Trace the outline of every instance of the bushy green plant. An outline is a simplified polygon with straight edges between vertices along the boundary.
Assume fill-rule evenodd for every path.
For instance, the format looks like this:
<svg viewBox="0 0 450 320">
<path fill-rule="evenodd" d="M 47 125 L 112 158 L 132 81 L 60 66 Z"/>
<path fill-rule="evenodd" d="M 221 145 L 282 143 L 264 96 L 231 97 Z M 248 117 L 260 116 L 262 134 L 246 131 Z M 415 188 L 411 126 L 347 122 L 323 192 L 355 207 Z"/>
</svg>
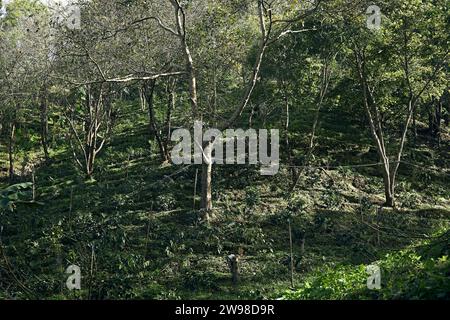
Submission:
<svg viewBox="0 0 450 320">
<path fill-rule="evenodd" d="M 400 200 L 402 207 L 414 209 L 418 208 L 420 204 L 420 200 L 417 194 L 412 192 L 406 192 L 401 195 Z"/>
<path fill-rule="evenodd" d="M 161 211 L 167 211 L 175 209 L 177 205 L 177 201 L 174 195 L 172 194 L 162 194 L 164 195 L 160 195 L 156 198 L 155 205 L 154 209 Z"/>
<path fill-rule="evenodd" d="M 245 198 L 245 202 L 247 207 L 249 208 L 253 208 L 260 204 L 261 200 L 260 194 L 259 190 L 255 187 L 250 187 L 246 189 Z"/>
<path fill-rule="evenodd" d="M 186 270 L 183 275 L 182 280 L 183 278 L 183 287 L 192 290 L 204 289 L 213 290 L 218 290 L 218 278 L 216 274 L 211 272 L 199 271 L 191 269 L 192 270 Z"/>
<path fill-rule="evenodd" d="M 32 183 L 23 183 L 12 185 L 0 191 L 0 212 L 4 210 L 13 211 L 18 203 L 30 203 L 27 201 L 25 201 L 25 198 L 29 198 L 31 193 L 30 190 L 32 186 Z"/>
<path fill-rule="evenodd" d="M 365 270 L 365 266 L 361 265 L 356 267 L 352 266 L 326 266 L 305 281 L 300 288 L 294 291 L 289 291 L 285 292 L 284 297 L 286 299 L 315 299 L 320 300 L 341 299 L 345 299 L 349 292 L 356 290 L 363 290 L 366 283 L 367 276 Z"/>
<path fill-rule="evenodd" d="M 321 198 L 323 202 L 328 209 L 334 209 L 338 208 L 341 204 L 342 203 L 342 199 L 338 192 L 334 190 L 327 190 L 322 196 Z"/>
<path fill-rule="evenodd" d="M 308 276 L 299 288 L 294 291 L 287 291 L 282 294 L 284 299 L 402 299 L 450 299 L 450 260 L 447 254 L 441 255 L 445 250 L 436 250 L 436 241 L 438 246 L 448 246 L 450 239 L 450 231 L 432 241 L 422 242 L 421 247 L 422 253 L 429 252 L 428 248 L 433 248 L 434 256 L 423 257 L 415 247 L 408 248 L 392 254 L 387 254 L 384 258 L 377 262 L 381 270 L 381 290 L 370 290 L 366 287 L 367 277 L 365 265 L 353 266 L 345 265 L 324 267 Z"/>
</svg>

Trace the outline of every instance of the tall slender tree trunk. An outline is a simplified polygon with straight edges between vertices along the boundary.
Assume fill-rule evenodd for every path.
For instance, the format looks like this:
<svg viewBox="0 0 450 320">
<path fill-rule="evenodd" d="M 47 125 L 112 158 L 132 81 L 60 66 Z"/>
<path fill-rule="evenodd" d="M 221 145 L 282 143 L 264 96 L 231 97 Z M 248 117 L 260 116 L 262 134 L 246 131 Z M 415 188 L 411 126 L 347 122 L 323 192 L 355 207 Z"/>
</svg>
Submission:
<svg viewBox="0 0 450 320">
<path fill-rule="evenodd" d="M 290 167 L 292 178 L 292 182 L 294 183 L 297 179 L 297 169 L 294 165 L 291 145 L 290 144 L 289 136 L 290 118 L 290 106 L 288 94 L 286 85 L 284 80 L 281 80 L 281 84 L 283 91 L 283 97 L 285 108 L 284 129 L 285 143 L 288 161 L 289 164 L 291 168 Z"/>
<path fill-rule="evenodd" d="M 306 154 L 302 170 L 297 170 L 294 168 L 295 175 L 293 175 L 293 183 L 291 188 L 291 192 L 293 192 L 297 186 L 300 180 L 302 174 L 306 167 L 309 163 L 313 155 L 315 145 L 316 131 L 318 126 L 321 109 L 329 87 L 331 78 L 331 66 L 330 68 L 331 60 L 327 59 L 324 64 L 321 74 L 321 86 L 319 94 L 317 98 L 315 114 L 310 137 L 309 142 L 308 150 Z M 332 57 L 330 54 L 330 58 Z"/>
<path fill-rule="evenodd" d="M 212 202 L 212 164 L 203 164 L 202 171 L 202 198 L 201 207 L 202 209 L 207 211 L 207 212 L 213 209 Z"/>
<path fill-rule="evenodd" d="M 389 162 L 385 162 L 383 165 L 382 169 L 384 186 L 385 194 L 385 204 L 390 207 L 395 207 L 394 191 L 391 180 L 390 171 L 390 167 Z"/>
<path fill-rule="evenodd" d="M 15 177 L 14 162 L 14 155 L 15 137 L 16 125 L 15 120 L 12 120 L 10 126 L 9 142 L 8 146 L 9 166 L 9 179 L 11 183 L 13 182 Z"/>
<path fill-rule="evenodd" d="M 149 83 L 144 84 L 145 88 L 144 87 L 145 96 L 148 108 L 149 120 L 151 130 L 154 135 L 157 142 L 160 153 L 161 161 L 168 161 L 167 153 L 164 145 L 156 122 L 156 118 L 154 110 L 154 92 L 156 85 L 156 80 L 153 80 Z"/>
<path fill-rule="evenodd" d="M 197 84 L 196 71 L 193 58 L 187 40 L 186 17 L 184 10 L 178 0 L 170 0 L 175 12 L 176 26 L 176 32 L 171 31 L 180 39 L 180 44 L 183 49 L 188 77 L 190 98 L 190 102 L 192 110 L 193 120 L 201 120 L 201 115 L 199 115 L 198 106 Z M 266 25 L 265 16 L 265 10 L 263 0 L 258 0 L 258 8 L 261 32 L 261 40 L 259 53 L 253 69 L 252 76 L 248 84 L 241 102 L 232 115 L 223 125 L 223 129 L 229 128 L 239 118 L 251 99 L 250 98 L 258 80 L 260 69 L 269 38 L 269 33 Z M 212 208 L 211 186 L 212 168 L 212 164 L 204 164 L 202 167 L 202 204 L 201 209 L 209 212 Z"/>
<path fill-rule="evenodd" d="M 392 178 L 392 171 L 390 167 L 390 161 L 386 151 L 383 134 L 383 130 L 380 115 L 376 105 L 373 107 L 374 100 L 371 91 L 367 82 L 367 79 L 365 71 L 365 64 L 364 55 L 356 49 L 354 51 L 356 64 L 363 95 L 363 102 L 364 106 L 370 126 L 370 131 L 376 145 L 378 155 L 382 163 L 382 172 L 386 199 L 385 205 L 392 207 L 396 204 L 395 203 L 393 192 L 392 183 L 395 182 Z"/>
<path fill-rule="evenodd" d="M 413 131 L 414 145 L 417 145 L 417 134 L 418 136 L 417 129 L 417 114 L 416 110 L 414 110 L 413 117 Z"/>
<path fill-rule="evenodd" d="M 181 46 L 182 47 L 186 65 L 186 69 L 188 77 L 189 91 L 191 110 L 194 121 L 201 118 L 198 113 L 198 102 L 197 85 L 196 70 L 193 57 L 187 40 L 186 17 L 184 10 L 177 0 L 170 0 L 175 10 L 175 16 L 177 28 L 177 37 L 179 38 Z M 205 219 L 209 220 L 209 212 L 212 208 L 211 186 L 212 166 L 211 164 L 203 164 L 202 167 L 201 210 L 205 211 Z"/>
<path fill-rule="evenodd" d="M 171 141 L 172 119 L 172 113 L 175 108 L 175 100 L 176 98 L 175 93 L 175 89 L 176 79 L 170 79 L 169 78 L 167 87 L 168 101 L 166 117 L 165 124 L 166 131 L 166 135 L 164 139 L 164 146 L 166 154 L 166 158 L 170 160 L 169 147 L 169 142 Z"/>
<path fill-rule="evenodd" d="M 86 154 L 86 174 L 88 179 L 92 178 L 94 169 L 95 144 L 97 124 L 96 123 L 96 107 L 98 104 L 93 97 L 92 90 L 91 86 L 89 86 L 87 92 L 86 106 L 87 108 L 87 117 L 85 125 L 86 135 L 86 142 L 85 146 Z"/>
<path fill-rule="evenodd" d="M 98 126 L 97 121 L 97 115 L 98 111 L 96 106 L 94 109 L 93 114 L 93 118 L 91 118 L 92 123 L 91 125 L 91 129 L 89 132 L 88 144 L 86 145 L 87 153 L 86 170 L 87 176 L 88 178 L 92 178 L 94 170 L 95 155 L 97 140 L 97 130 Z"/>
<path fill-rule="evenodd" d="M 144 113 L 146 109 L 146 101 L 145 97 L 144 88 L 140 86 L 139 87 L 139 93 L 141 109 Z"/>
<path fill-rule="evenodd" d="M 88 148 L 88 154 L 86 166 L 86 173 L 88 178 L 92 178 L 94 172 L 95 154 L 95 149 L 94 145 L 90 145 Z"/>
<path fill-rule="evenodd" d="M 441 145 L 441 128 L 442 116 L 443 104 L 443 100 L 444 99 L 440 98 L 437 103 L 436 116 L 436 130 L 437 146 L 440 147 Z"/>
<path fill-rule="evenodd" d="M 41 96 L 40 107 L 40 111 L 41 133 L 41 142 L 44 153 L 45 159 L 47 161 L 49 160 L 48 141 L 48 131 L 49 133 L 48 124 L 48 105 L 47 92 L 45 88 Z"/>
<path fill-rule="evenodd" d="M 210 213 L 213 208 L 212 199 L 212 163 L 211 159 L 212 153 L 212 146 L 211 142 L 204 145 L 204 154 L 202 168 L 202 191 L 201 204 L 201 208 L 204 212 L 204 217 L 207 221 L 210 217 Z"/>
</svg>

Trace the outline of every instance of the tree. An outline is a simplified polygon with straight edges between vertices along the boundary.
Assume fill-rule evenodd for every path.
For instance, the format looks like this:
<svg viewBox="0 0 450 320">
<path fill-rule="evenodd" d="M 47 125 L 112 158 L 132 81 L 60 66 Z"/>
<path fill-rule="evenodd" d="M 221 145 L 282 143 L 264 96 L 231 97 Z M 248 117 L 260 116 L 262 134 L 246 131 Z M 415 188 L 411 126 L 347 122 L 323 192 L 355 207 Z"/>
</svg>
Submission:
<svg viewBox="0 0 450 320">
<path fill-rule="evenodd" d="M 284 20 L 286 12 L 280 11 L 280 18 L 277 22 L 282 26 L 273 31 L 275 19 L 273 12 L 273 7 L 263 1 L 258 1 L 256 7 L 257 17 L 249 16 L 250 21 L 257 21 L 259 31 L 257 48 L 254 52 L 255 60 L 250 72 L 250 76 L 244 76 L 244 84 L 241 89 L 242 94 L 241 98 L 234 102 L 235 107 L 231 109 L 225 109 L 228 116 L 217 125 L 222 130 L 227 129 L 236 123 L 250 102 L 253 93 L 257 83 L 266 50 L 269 44 L 288 34 L 293 33 L 289 28 L 292 22 L 300 20 L 312 11 L 310 6 L 302 10 L 291 20 Z M 158 17 L 151 17 L 147 18 L 158 21 L 159 26 L 179 40 L 180 46 L 185 59 L 186 71 L 188 79 L 190 100 L 192 116 L 193 120 L 201 120 L 207 123 L 209 118 L 202 108 L 199 108 L 198 98 L 197 75 L 199 68 L 194 59 L 194 50 L 202 48 L 195 48 L 193 51 L 189 43 L 196 41 L 191 40 L 188 28 L 189 23 L 188 18 L 188 10 L 187 6 L 183 6 L 178 0 L 170 0 L 175 14 L 175 27 L 171 28 Z M 201 208 L 207 220 L 209 217 L 209 213 L 212 209 L 212 180 L 211 145 L 214 141 L 205 141 L 202 146 L 203 151 Z M 214 8 L 227 8 L 227 4 L 223 1 L 213 5 L 212 2 L 207 2 L 206 8 L 211 5 Z M 206 75 L 213 78 L 212 82 L 217 89 L 217 73 L 213 72 Z M 250 10 L 252 7 L 252 2 L 245 2 L 244 6 Z M 200 20 L 199 10 L 197 9 L 196 14 L 196 18 Z M 212 101 L 217 101 L 217 90 L 214 91 L 216 95 Z M 280 3 L 276 1 L 270 5 L 276 6 Z M 217 112 L 215 112 L 212 119 L 217 119 Z M 198 8 L 192 4 L 188 9 Z M 216 109 L 208 105 L 207 110 Z M 229 18 L 224 15 L 219 18 L 224 19 Z M 200 67 L 206 67 L 204 64 Z M 230 39 L 226 39 L 228 43 Z"/>
<path fill-rule="evenodd" d="M 386 206 L 395 207 L 395 188 L 398 171 L 404 152 L 410 126 L 419 101 L 424 93 L 435 88 L 443 89 L 438 80 L 443 78 L 442 73 L 447 62 L 449 52 L 441 46 L 435 47 L 431 57 L 429 56 L 433 43 L 440 40 L 431 36 L 424 39 L 421 34 L 429 26 L 430 12 L 433 20 L 437 19 L 441 24 L 444 17 L 440 11 L 440 4 L 425 4 L 420 1 L 412 1 L 393 5 L 390 18 L 383 26 L 384 31 L 377 34 L 368 34 L 353 41 L 353 51 L 357 73 L 360 83 L 364 106 L 370 127 L 370 131 L 374 140 L 381 161 L 386 201 Z M 389 110 L 391 101 L 382 96 L 388 92 L 392 94 L 386 86 L 387 82 L 394 83 L 401 93 L 406 89 L 407 94 L 396 98 L 397 102 L 404 105 L 397 111 L 392 111 L 399 121 L 403 122 L 397 149 L 390 154 L 384 132 L 383 110 Z M 438 30 L 439 38 L 443 30 Z M 385 77 L 389 77 L 390 81 L 384 81 Z M 401 74 L 397 70 L 402 70 Z"/>
</svg>

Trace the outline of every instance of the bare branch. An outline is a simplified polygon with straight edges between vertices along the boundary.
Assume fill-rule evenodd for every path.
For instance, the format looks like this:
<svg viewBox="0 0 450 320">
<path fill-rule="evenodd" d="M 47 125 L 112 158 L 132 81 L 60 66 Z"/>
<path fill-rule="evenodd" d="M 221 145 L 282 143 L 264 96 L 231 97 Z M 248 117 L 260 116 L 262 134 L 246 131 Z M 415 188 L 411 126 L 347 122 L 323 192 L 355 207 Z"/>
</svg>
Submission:
<svg viewBox="0 0 450 320">
<path fill-rule="evenodd" d="M 177 71 L 175 72 L 170 72 L 154 74 L 146 76 L 127 75 L 127 76 L 117 78 L 105 79 L 96 80 L 84 82 L 75 82 L 65 78 L 55 77 L 55 79 L 58 79 L 76 86 L 82 86 L 95 84 L 108 83 L 125 83 L 135 81 L 140 81 L 153 80 L 164 77 L 176 76 L 186 74 L 186 71 Z"/>
<path fill-rule="evenodd" d="M 283 37 L 290 34 L 296 34 L 311 31 L 317 31 L 317 29 L 316 28 L 312 28 L 310 29 L 292 30 L 287 30 L 282 32 L 274 39 L 269 42 L 269 45 L 274 43 L 275 42 L 279 40 Z"/>
</svg>

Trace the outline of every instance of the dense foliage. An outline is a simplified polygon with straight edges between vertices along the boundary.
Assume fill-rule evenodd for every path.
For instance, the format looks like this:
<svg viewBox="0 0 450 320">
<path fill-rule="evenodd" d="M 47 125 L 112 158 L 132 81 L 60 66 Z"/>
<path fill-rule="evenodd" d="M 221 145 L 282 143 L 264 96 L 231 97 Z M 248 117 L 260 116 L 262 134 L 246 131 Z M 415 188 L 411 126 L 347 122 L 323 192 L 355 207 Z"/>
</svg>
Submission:
<svg viewBox="0 0 450 320">
<path fill-rule="evenodd" d="M 312 273 L 302 284 L 300 288 L 293 291 L 289 291 L 284 294 L 284 298 L 289 299 L 386 299 L 410 299 L 414 300 L 421 299 L 449 299 L 450 287 L 449 277 L 450 273 L 450 263 L 448 254 L 450 245 L 450 234 L 447 230 L 446 234 L 439 235 L 436 240 L 419 243 L 417 247 L 404 249 L 398 252 L 388 254 L 376 263 L 382 270 L 382 280 L 385 285 L 379 290 L 369 290 L 366 286 L 367 275 L 366 270 L 368 266 L 332 265 L 321 267 L 320 271 Z"/>
<path fill-rule="evenodd" d="M 381 16 L 380 26 L 373 28 L 373 1 L 347 0 L 75 0 L 76 11 L 68 18 L 44 1 L 16 0 L 1 3 L 0 15 L 0 299 L 269 299 L 449 299 L 450 155 L 449 31 L 450 27 L 449 1 L 443 0 L 376 0 Z M 170 152 L 175 144 L 170 135 L 178 128 L 192 129 L 195 120 L 204 122 L 204 128 L 280 129 L 280 171 L 274 176 L 260 176 L 260 165 L 173 164 Z M 368 290 L 366 266 L 376 263 L 382 270 L 381 290 Z M 66 268 L 72 264 L 81 267 L 81 290 L 68 291 Z M 238 256 L 239 280 L 233 284 L 228 255 Z"/>
</svg>

